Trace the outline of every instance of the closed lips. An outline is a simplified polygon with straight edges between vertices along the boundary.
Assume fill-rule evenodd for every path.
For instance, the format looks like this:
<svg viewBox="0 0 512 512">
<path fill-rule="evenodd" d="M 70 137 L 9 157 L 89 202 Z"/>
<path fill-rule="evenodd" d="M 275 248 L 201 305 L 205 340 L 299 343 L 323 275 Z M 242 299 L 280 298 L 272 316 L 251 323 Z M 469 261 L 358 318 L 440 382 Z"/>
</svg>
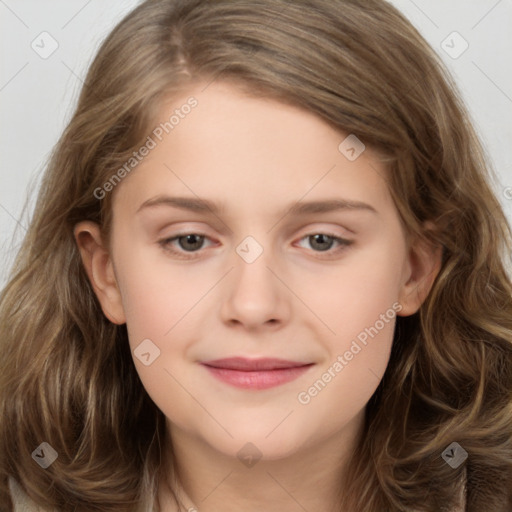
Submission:
<svg viewBox="0 0 512 512">
<path fill-rule="evenodd" d="M 249 372 L 254 371 L 267 371 L 284 369 L 308 366 L 315 364 L 287 360 L 266 358 L 262 359 L 248 359 L 236 357 L 207 361 L 201 364 L 215 368 L 240 371 L 245 371 Z"/>
</svg>

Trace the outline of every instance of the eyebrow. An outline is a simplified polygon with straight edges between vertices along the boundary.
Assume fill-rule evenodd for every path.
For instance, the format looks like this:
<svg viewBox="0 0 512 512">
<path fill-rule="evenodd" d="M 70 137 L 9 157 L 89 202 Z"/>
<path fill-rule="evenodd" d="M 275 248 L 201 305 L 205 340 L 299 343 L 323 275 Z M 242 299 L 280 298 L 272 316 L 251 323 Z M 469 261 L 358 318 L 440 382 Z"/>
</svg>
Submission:
<svg viewBox="0 0 512 512">
<path fill-rule="evenodd" d="M 163 206 L 167 206 L 200 213 L 210 212 L 214 214 L 222 214 L 225 210 L 224 205 L 206 199 L 190 197 L 174 197 L 161 195 L 149 199 L 143 202 L 137 210 L 137 213 L 145 209 Z M 299 215 L 303 215 L 315 213 L 323 213 L 340 210 L 357 210 L 368 211 L 378 215 L 377 210 L 372 206 L 364 202 L 342 199 L 328 199 L 328 200 L 304 202 L 297 202 L 290 205 L 285 210 L 286 214 Z"/>
</svg>

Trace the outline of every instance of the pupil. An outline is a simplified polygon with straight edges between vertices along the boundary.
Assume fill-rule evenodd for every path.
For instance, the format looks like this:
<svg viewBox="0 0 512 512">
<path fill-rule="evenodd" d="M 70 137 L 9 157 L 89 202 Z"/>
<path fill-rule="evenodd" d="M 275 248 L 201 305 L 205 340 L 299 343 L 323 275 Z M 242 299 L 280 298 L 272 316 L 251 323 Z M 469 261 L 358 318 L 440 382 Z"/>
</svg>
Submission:
<svg viewBox="0 0 512 512">
<path fill-rule="evenodd" d="M 312 237 L 314 241 L 312 245 L 318 244 L 318 238 L 316 237 L 320 237 L 320 245 L 316 245 L 321 251 L 326 250 L 328 250 L 332 244 L 332 237 L 321 234 L 316 234 L 318 235 L 313 235 Z M 331 244 L 327 243 L 327 247 L 324 242 L 328 239 L 331 239 Z"/>
<path fill-rule="evenodd" d="M 196 249 L 201 245 L 202 237 L 194 234 L 190 234 L 180 238 L 180 242 L 183 238 L 184 239 L 186 240 L 186 244 L 190 244 L 193 246 L 192 249 Z M 187 247 L 182 246 L 186 251 Z M 198 239 L 195 241 L 194 243 L 194 239 Z M 188 247 L 190 250 L 191 246 Z"/>
</svg>

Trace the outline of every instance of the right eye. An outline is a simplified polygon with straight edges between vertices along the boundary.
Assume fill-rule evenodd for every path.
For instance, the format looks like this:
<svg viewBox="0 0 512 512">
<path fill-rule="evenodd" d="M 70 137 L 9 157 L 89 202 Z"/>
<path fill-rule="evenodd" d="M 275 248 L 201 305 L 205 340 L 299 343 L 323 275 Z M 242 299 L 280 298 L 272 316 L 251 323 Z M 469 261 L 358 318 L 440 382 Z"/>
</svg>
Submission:
<svg viewBox="0 0 512 512">
<path fill-rule="evenodd" d="M 185 259 L 191 259 L 196 257 L 194 256 L 190 256 L 186 253 L 197 253 L 202 247 L 204 241 L 209 238 L 206 235 L 198 233 L 183 233 L 159 241 L 159 243 L 165 250 L 177 255 L 179 257 Z M 174 245 L 177 241 L 178 248 Z"/>
</svg>

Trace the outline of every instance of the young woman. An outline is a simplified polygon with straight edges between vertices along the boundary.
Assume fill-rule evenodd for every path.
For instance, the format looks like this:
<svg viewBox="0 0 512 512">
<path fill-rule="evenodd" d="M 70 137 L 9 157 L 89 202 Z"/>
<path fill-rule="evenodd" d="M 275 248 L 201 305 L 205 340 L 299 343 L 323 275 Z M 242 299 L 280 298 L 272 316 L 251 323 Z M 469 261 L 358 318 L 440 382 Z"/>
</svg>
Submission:
<svg viewBox="0 0 512 512">
<path fill-rule="evenodd" d="M 54 152 L 43 182 L 33 218 L 0 304 L 0 462 L 2 510 L 111 511 L 315 511 L 360 512 L 407 511 L 512 511 L 512 284 L 504 264 L 511 251 L 510 228 L 490 185 L 493 177 L 456 88 L 435 53 L 397 9 L 380 0 L 153 0 L 142 3 L 113 29 L 92 64 L 74 114 Z"/>
</svg>

